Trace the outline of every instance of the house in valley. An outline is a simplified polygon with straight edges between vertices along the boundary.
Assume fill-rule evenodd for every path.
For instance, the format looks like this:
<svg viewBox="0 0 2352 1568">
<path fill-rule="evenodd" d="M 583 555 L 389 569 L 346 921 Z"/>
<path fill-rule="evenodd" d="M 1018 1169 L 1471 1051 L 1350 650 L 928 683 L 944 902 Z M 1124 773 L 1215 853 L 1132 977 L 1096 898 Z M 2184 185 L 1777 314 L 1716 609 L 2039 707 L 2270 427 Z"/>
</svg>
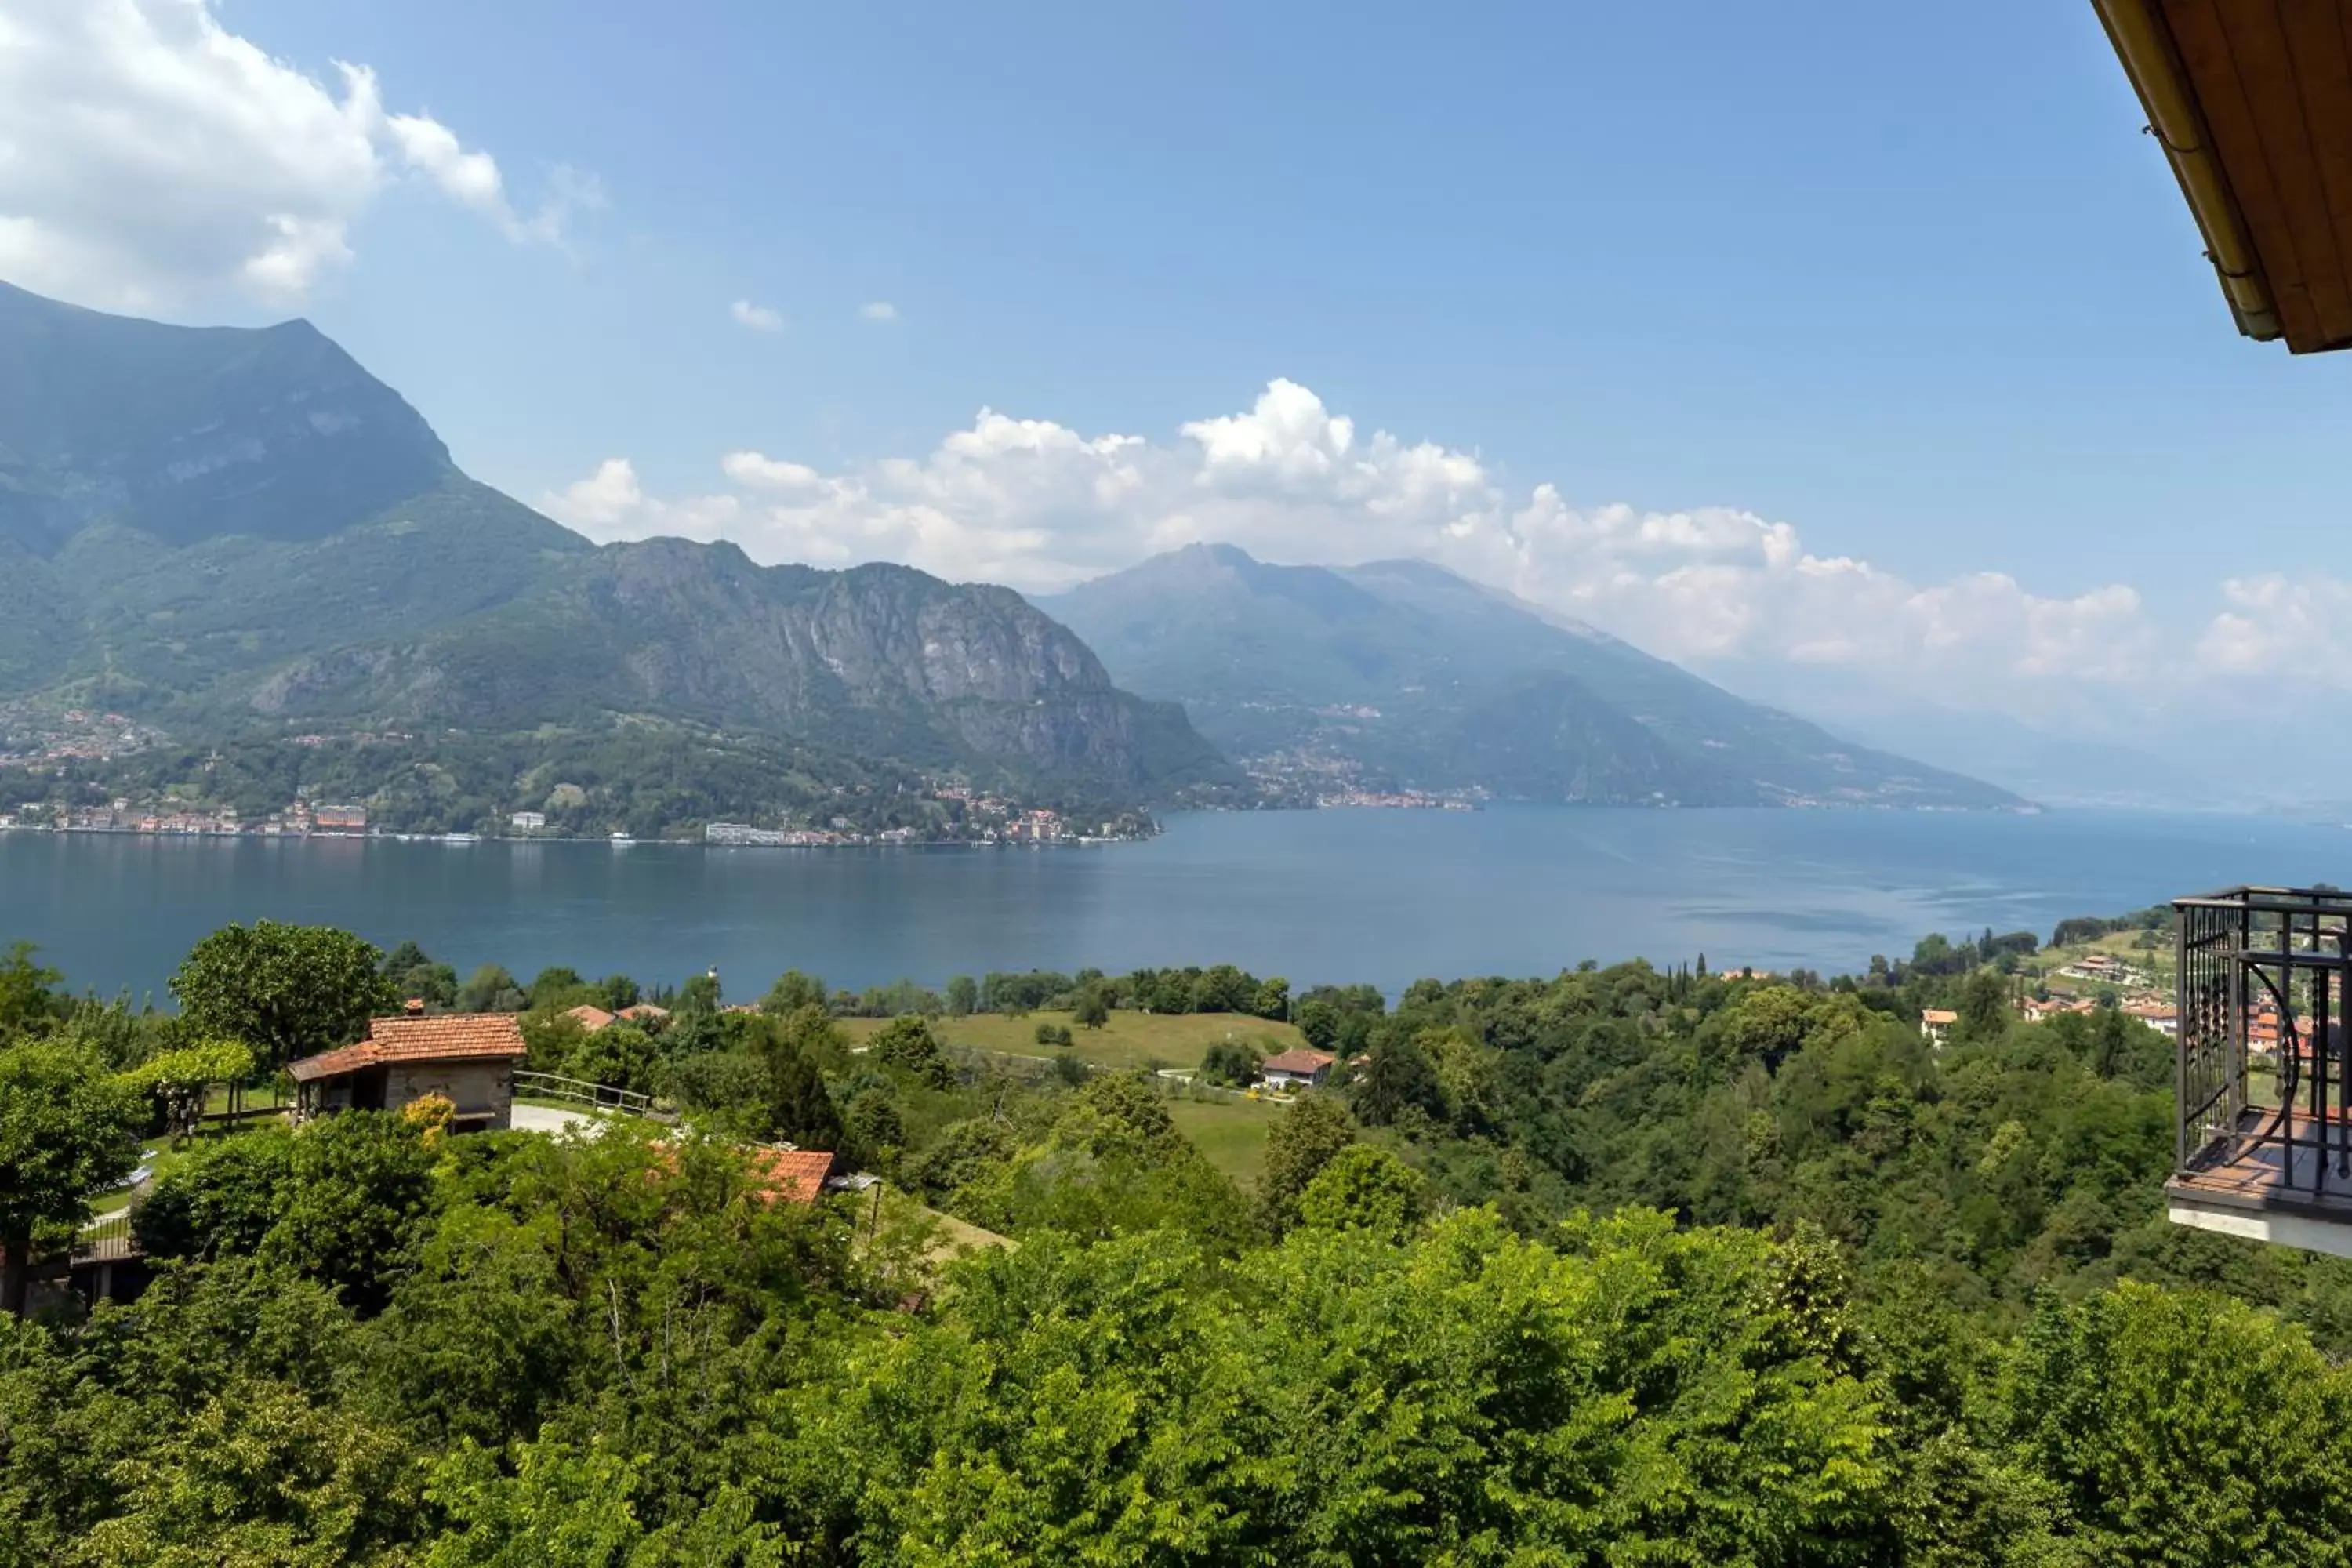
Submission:
<svg viewBox="0 0 2352 1568">
<path fill-rule="evenodd" d="M 1337 1058 L 1331 1054 L 1306 1047 L 1295 1047 L 1265 1059 L 1260 1066 L 1261 1079 L 1268 1088 L 1281 1089 L 1299 1089 L 1318 1087 L 1326 1081 Z"/>
</svg>

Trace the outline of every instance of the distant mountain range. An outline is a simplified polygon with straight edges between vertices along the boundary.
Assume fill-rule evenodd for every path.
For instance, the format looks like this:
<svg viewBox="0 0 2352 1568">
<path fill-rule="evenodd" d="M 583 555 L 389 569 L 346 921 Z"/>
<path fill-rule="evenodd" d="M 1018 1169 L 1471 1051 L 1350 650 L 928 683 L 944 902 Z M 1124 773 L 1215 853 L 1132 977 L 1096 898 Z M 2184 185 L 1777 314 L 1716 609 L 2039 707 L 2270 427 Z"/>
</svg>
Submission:
<svg viewBox="0 0 2352 1568">
<path fill-rule="evenodd" d="M 381 725 L 489 737 L 657 721 L 1087 800 L 1163 801 L 1240 784 L 1223 749 L 1293 795 L 1343 785 L 1387 785 L 1591 804 L 2012 805 L 2017 798 L 1991 785 L 1842 742 L 1790 714 L 1751 703 L 1617 640 L 1416 561 L 1335 569 L 1265 565 L 1226 545 L 1189 548 L 1034 605 L 1004 588 L 951 584 L 902 566 L 760 567 L 731 545 L 663 540 L 598 546 L 461 473 L 422 416 L 305 321 L 257 330 L 184 328 L 85 311 L 0 284 L 0 708 L 119 711 L 181 739 L 241 740 Z"/>
<path fill-rule="evenodd" d="M 1349 568 L 1271 565 L 1229 545 L 1194 545 L 1034 603 L 1085 637 L 1123 687 L 1181 705 L 1202 734 L 1262 774 L 1440 792 L 1484 790 L 1506 798 L 1593 804 L 2018 806 L 2020 798 L 1994 785 L 1845 742 L 1793 715 L 1750 702 L 1586 625 L 1549 614 L 1425 563 L 1400 560 Z"/>
<path fill-rule="evenodd" d="M 838 752 L 1105 795 L 1148 799 L 1234 775 L 1178 709 L 1118 690 L 1084 643 L 1007 589 L 951 584 L 901 566 L 866 565 L 838 573 L 756 565 L 733 546 L 662 540 L 599 547 L 458 471 L 423 416 L 305 321 L 261 329 L 190 329 L 89 312 L 0 284 L 0 698 L 119 710 L 181 733 L 248 733 L 348 721 L 502 731 L 641 716 L 801 739 Z"/>
</svg>

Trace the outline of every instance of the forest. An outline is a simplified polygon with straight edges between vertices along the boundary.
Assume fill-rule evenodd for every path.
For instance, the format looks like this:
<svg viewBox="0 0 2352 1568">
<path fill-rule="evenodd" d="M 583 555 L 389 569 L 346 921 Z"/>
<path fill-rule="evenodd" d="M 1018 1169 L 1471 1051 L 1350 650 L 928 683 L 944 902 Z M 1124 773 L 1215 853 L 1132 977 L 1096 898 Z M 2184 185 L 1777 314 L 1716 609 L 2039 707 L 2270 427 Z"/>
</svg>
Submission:
<svg viewBox="0 0 2352 1568">
<path fill-rule="evenodd" d="M 157 1276 L 138 1300 L 0 1322 L 0 1563 L 570 1565 L 1071 1563 L 2060 1564 L 2344 1563 L 2352 1544 L 2352 1266 L 2168 1226 L 2170 1043 L 2115 1009 L 2018 1023 L 1991 932 L 1833 980 L 1591 964 L 1556 976 L 1303 990 L 1231 969 L 973 979 L 871 999 L 789 971 L 752 1007 L 728 1006 L 716 982 L 457 975 L 412 946 L 386 955 L 341 932 L 263 925 L 207 937 L 180 971 L 168 1014 L 79 998 L 26 947 L 0 962 L 0 1244 L 55 1244 L 225 1058 L 256 1079 L 431 983 L 465 1005 L 520 1011 L 535 1068 L 648 1087 L 680 1117 L 565 1134 L 446 1134 L 429 1115 L 362 1113 L 187 1141 L 131 1214 Z M 947 1018 L 1092 1000 L 1120 1008 L 1202 1003 L 1324 1034 L 1349 1054 L 1346 1074 L 1276 1111 L 1256 1181 L 1237 1182 L 1186 1140 L 1163 1080 L 1056 1057 L 1044 1073 L 944 1045 Z M 803 1205 L 768 1195 L 751 1141 L 835 1149 L 883 1184 Z M 567 1010 L 663 996 L 667 1019 L 586 1031 Z M 1960 1014 L 1941 1049 L 1921 1037 L 1922 1005 Z M 853 1016 L 896 1001 L 898 1016 L 853 1042 Z"/>
</svg>

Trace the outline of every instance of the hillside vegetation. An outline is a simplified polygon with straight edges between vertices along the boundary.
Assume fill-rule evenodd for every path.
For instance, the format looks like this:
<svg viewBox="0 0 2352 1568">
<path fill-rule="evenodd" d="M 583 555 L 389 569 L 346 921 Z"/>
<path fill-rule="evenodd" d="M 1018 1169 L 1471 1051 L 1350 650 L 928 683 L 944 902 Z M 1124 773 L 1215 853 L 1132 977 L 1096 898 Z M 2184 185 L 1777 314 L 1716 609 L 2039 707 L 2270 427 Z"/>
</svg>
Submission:
<svg viewBox="0 0 2352 1568">
<path fill-rule="evenodd" d="M 1559 1563 L 1901 1566 L 2340 1563 L 2352 1506 L 2352 1271 L 2340 1262 L 2165 1226 L 2168 1047 L 2118 1014 L 2019 1025 L 1973 941 L 1849 981 L 1731 979 L 1627 964 L 1529 981 L 1421 982 L 1391 1009 L 1360 988 L 1311 991 L 1285 1009 L 1365 1050 L 1361 1075 L 1281 1110 L 1244 1184 L 1202 1150 L 1227 1129 L 1137 1074 L 1013 1075 L 947 1046 L 920 1012 L 873 1025 L 859 1053 L 835 1016 L 872 1003 L 788 973 L 754 1011 L 728 1011 L 708 975 L 670 989 L 551 971 L 526 985 L 488 965 L 464 981 L 412 947 L 381 956 L 339 933 L 267 926 L 208 938 L 180 974 L 177 1016 L 74 1003 L 26 951 L 0 964 L 0 1232 L 55 1237 L 129 1159 L 175 1051 L 268 1020 L 268 1061 L 332 1037 L 393 993 L 526 1011 L 533 1065 L 653 1086 L 685 1110 L 685 1132 L 612 1121 L 593 1137 L 442 1136 L 430 1118 L 365 1113 L 203 1141 L 142 1196 L 132 1222 L 163 1271 L 138 1302 L 0 1327 L 0 1563 L 725 1564 Z M 741 1139 L 782 1136 L 884 1173 L 915 1203 L 782 1204 L 763 1195 Z M 1238 970 L 1066 980 L 1216 1005 L 1241 995 Z M 665 1016 L 586 1033 L 563 1010 L 648 995 Z M 1006 974 L 952 993 L 1012 1016 L 1048 983 Z M 1948 1049 L 1920 1039 L 1922 999 L 1961 1004 Z M 921 1224 L 924 1205 L 974 1228 L 952 1238 Z"/>
</svg>

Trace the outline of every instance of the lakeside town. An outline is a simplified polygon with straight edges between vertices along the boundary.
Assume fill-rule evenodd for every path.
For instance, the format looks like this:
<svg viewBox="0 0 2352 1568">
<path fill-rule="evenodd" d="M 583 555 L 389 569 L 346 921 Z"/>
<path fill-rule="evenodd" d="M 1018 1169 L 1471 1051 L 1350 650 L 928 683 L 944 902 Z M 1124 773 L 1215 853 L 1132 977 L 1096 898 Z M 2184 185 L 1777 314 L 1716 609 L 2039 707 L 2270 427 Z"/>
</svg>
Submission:
<svg viewBox="0 0 2352 1568">
<path fill-rule="evenodd" d="M 365 805 L 295 802 L 258 818 L 245 817 L 231 808 L 163 809 L 119 798 L 105 805 L 58 810 L 43 802 L 27 802 L 0 815 L 0 830 L 176 837 L 376 837 L 400 841 L 478 842 L 486 839 L 636 843 L 625 832 L 600 836 L 565 833 L 541 810 L 509 812 L 500 831 L 428 834 L 394 831 L 371 824 Z M 816 847 L 954 843 L 980 845 L 1097 844 L 1130 841 L 1158 830 L 1148 819 L 1115 819 L 1081 826 L 1051 808 L 1032 807 L 943 785 L 939 797 L 961 802 L 970 810 L 952 833 L 907 826 L 862 831 L 840 816 L 823 826 L 762 826 L 739 822 L 709 822 L 696 836 L 667 840 L 730 847 Z"/>
</svg>

